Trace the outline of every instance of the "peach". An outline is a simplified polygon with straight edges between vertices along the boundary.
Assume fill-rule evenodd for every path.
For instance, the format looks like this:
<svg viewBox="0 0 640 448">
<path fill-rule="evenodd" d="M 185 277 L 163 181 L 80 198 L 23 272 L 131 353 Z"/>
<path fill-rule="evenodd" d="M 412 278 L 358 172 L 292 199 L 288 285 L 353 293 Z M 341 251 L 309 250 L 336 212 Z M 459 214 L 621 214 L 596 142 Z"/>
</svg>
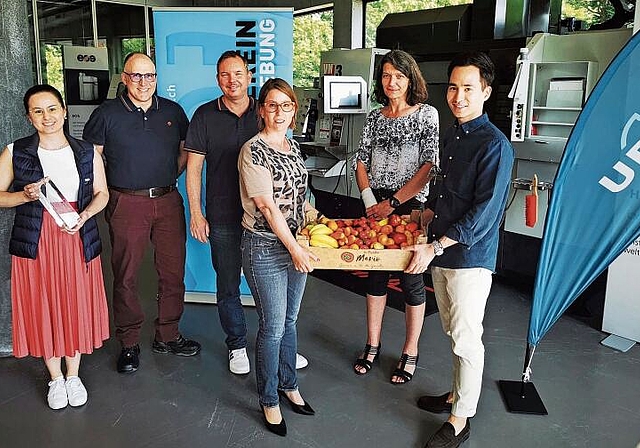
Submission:
<svg viewBox="0 0 640 448">
<path fill-rule="evenodd" d="M 329 220 L 324 224 L 332 230 L 335 231 L 338 229 L 338 225 L 336 221 L 332 220 Z"/>
<path fill-rule="evenodd" d="M 393 226 L 387 224 L 380 229 L 380 232 L 387 235 L 392 233 L 393 231 Z"/>
</svg>

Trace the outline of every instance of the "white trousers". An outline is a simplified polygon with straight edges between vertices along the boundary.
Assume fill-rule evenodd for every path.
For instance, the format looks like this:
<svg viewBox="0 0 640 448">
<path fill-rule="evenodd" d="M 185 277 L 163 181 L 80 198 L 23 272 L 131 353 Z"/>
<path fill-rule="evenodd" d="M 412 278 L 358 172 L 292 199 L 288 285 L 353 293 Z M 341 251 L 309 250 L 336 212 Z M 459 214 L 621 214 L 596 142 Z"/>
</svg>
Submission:
<svg viewBox="0 0 640 448">
<path fill-rule="evenodd" d="M 452 414 L 458 417 L 471 417 L 475 415 L 481 389 L 484 364 L 484 346 L 482 341 L 484 313 L 492 282 L 492 272 L 484 268 L 452 269 L 432 267 L 431 272 L 435 295 L 444 332 L 450 337 L 453 355 L 453 370 L 452 385 L 453 399 Z"/>
</svg>

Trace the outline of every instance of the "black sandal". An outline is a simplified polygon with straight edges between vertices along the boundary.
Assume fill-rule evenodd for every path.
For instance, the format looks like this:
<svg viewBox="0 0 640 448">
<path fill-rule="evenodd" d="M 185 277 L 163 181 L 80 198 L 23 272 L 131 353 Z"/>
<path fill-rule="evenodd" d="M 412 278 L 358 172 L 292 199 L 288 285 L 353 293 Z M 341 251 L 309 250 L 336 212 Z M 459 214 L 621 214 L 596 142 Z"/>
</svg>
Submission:
<svg viewBox="0 0 640 448">
<path fill-rule="evenodd" d="M 366 344 L 363 352 L 361 356 L 355 361 L 354 366 L 354 370 L 356 374 L 361 375 L 365 375 L 370 371 L 380 352 L 381 344 L 377 346 L 371 346 L 370 344 Z M 361 367 L 365 369 L 364 373 L 358 370 L 357 371 L 356 367 Z M 369 361 L 367 358 L 370 356 L 374 356 L 373 360 Z"/>
<path fill-rule="evenodd" d="M 399 360 L 400 366 L 395 369 L 392 374 L 392 378 L 395 376 L 400 378 L 404 381 L 399 381 L 395 382 L 390 379 L 390 383 L 397 385 L 408 383 L 412 380 L 414 374 L 410 373 L 405 370 L 407 365 L 417 367 L 419 355 L 414 356 L 403 353 Z M 415 368 L 414 371 L 415 374 Z"/>
</svg>

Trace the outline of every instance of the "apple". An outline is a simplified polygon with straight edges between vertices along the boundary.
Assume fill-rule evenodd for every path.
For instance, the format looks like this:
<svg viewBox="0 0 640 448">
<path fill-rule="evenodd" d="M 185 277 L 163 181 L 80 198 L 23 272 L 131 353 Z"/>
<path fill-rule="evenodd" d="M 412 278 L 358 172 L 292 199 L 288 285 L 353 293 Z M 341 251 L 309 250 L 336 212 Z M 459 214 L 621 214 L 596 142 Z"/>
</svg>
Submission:
<svg viewBox="0 0 640 448">
<path fill-rule="evenodd" d="M 394 227 L 398 226 L 401 222 L 401 218 L 400 216 L 396 214 L 393 214 L 389 216 L 389 224 Z"/>
<path fill-rule="evenodd" d="M 352 232 L 352 228 L 349 226 L 344 226 L 342 229 L 343 232 L 346 237 L 350 236 Z"/>
<path fill-rule="evenodd" d="M 386 246 L 387 249 L 398 249 L 401 247 L 396 244 L 391 244 Z"/>
<path fill-rule="evenodd" d="M 405 225 L 405 229 L 410 231 L 412 232 L 418 229 L 418 224 L 415 222 L 410 222 Z"/>
<path fill-rule="evenodd" d="M 377 239 L 378 242 L 386 246 L 389 242 L 390 238 L 386 235 L 388 234 L 380 234 Z M 394 241 L 392 240 L 391 240 L 392 242 Z"/>
<path fill-rule="evenodd" d="M 393 233 L 390 235 L 392 240 L 394 241 L 394 243 L 398 245 L 404 242 L 407 242 L 407 238 L 405 234 L 404 233 L 396 232 L 397 233 Z"/>
<path fill-rule="evenodd" d="M 349 249 L 357 250 L 361 248 L 360 247 L 358 244 L 354 243 L 348 246 Z"/>
<path fill-rule="evenodd" d="M 381 250 L 385 248 L 386 247 L 382 244 L 378 242 L 376 242 L 371 245 L 371 247 L 372 249 Z"/>
<path fill-rule="evenodd" d="M 405 225 L 401 224 L 395 226 L 394 230 L 398 233 L 404 233 L 405 229 Z"/>
</svg>

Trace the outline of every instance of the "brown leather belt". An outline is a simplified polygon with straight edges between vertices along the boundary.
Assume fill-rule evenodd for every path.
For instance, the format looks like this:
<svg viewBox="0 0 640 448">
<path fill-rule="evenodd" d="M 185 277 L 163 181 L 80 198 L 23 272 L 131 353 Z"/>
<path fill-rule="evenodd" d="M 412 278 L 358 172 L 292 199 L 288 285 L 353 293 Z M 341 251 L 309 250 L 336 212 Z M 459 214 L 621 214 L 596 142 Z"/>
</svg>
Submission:
<svg viewBox="0 0 640 448">
<path fill-rule="evenodd" d="M 151 198 L 155 198 L 160 197 L 171 192 L 177 188 L 174 186 L 167 186 L 165 187 L 154 187 L 147 189 L 134 190 L 121 188 L 111 187 L 112 190 L 125 194 L 137 196 L 143 196 Z"/>
</svg>

